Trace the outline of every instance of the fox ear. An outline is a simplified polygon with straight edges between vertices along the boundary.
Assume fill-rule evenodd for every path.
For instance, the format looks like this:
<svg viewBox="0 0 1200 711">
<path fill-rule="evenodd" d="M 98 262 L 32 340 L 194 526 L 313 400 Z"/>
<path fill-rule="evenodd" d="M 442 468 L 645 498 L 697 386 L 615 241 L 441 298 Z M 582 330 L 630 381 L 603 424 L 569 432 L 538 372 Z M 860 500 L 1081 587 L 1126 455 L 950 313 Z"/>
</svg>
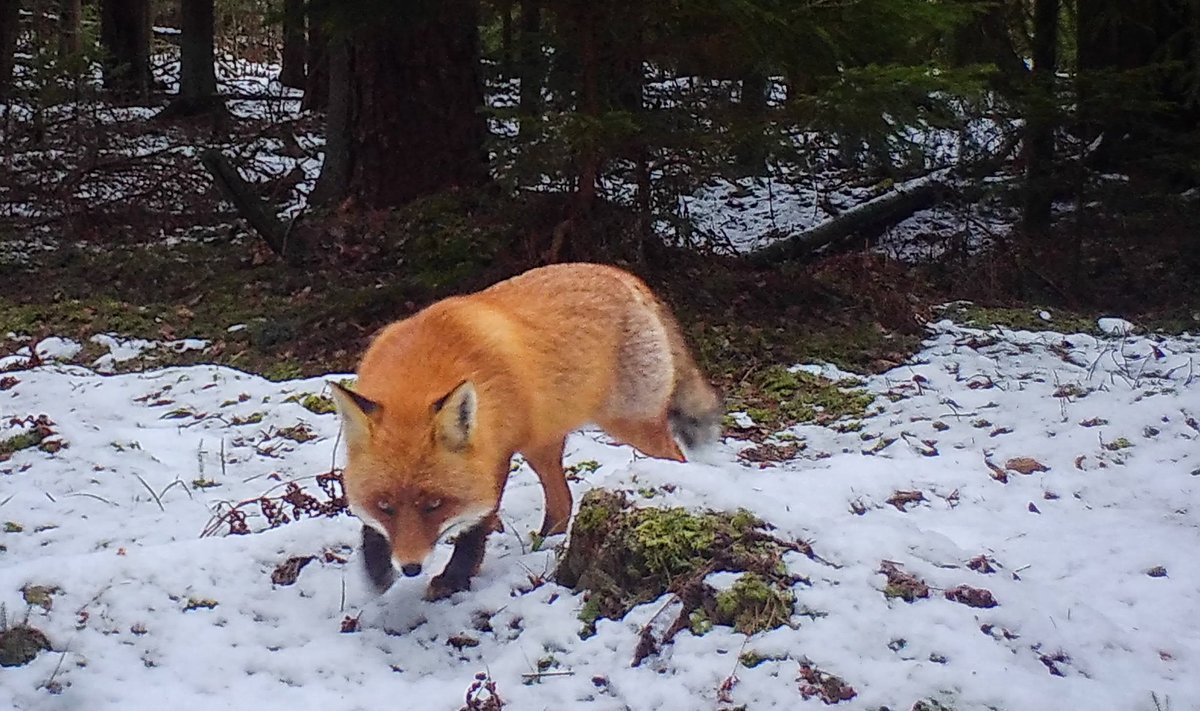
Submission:
<svg viewBox="0 0 1200 711">
<path fill-rule="evenodd" d="M 476 424 L 477 396 L 474 385 L 469 380 L 461 383 L 433 405 L 434 415 L 435 433 L 441 443 L 452 451 L 460 451 L 468 445 Z"/>
<path fill-rule="evenodd" d="M 370 435 L 373 416 L 380 412 L 381 405 L 334 382 L 329 382 L 337 408 L 342 418 L 347 441 L 350 446 L 355 446 L 366 441 Z"/>
</svg>

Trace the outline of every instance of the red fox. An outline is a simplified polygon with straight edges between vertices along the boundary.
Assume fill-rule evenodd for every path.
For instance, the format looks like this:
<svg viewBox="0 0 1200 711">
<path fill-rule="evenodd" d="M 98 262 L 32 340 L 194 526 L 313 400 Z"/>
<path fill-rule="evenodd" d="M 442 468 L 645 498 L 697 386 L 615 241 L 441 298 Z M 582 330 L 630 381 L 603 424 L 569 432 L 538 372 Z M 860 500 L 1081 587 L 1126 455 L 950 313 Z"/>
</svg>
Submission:
<svg viewBox="0 0 1200 711">
<path fill-rule="evenodd" d="M 654 457 L 686 461 L 679 445 L 693 451 L 718 438 L 721 401 L 699 370 L 671 313 L 640 279 L 617 268 L 591 264 L 561 264 L 534 269 L 473 294 L 445 299 L 381 330 L 363 356 L 354 392 L 331 383 L 343 422 L 348 460 L 343 480 L 350 508 L 363 523 L 363 556 L 368 576 L 379 593 L 391 586 L 397 568 L 406 576 L 417 576 L 436 543 L 448 534 L 458 533 L 450 563 L 431 582 L 425 597 L 434 600 L 468 588 L 482 561 L 488 534 L 499 527 L 497 512 L 513 454 L 520 453 L 537 474 L 546 496 L 542 535 L 565 533 L 573 505 L 562 462 L 566 435 L 586 424 L 596 424 L 614 438 Z"/>
</svg>

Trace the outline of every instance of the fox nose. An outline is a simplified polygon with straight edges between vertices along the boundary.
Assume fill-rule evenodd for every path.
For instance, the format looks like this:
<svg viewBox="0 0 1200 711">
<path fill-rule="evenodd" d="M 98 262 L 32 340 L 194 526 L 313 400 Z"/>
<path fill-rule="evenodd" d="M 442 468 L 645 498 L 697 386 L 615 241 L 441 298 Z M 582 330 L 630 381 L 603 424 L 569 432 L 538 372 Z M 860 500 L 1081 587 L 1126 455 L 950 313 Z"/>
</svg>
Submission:
<svg viewBox="0 0 1200 711">
<path fill-rule="evenodd" d="M 401 572 L 408 577 L 414 577 L 420 574 L 423 566 L 419 563 L 409 563 L 401 566 Z"/>
</svg>

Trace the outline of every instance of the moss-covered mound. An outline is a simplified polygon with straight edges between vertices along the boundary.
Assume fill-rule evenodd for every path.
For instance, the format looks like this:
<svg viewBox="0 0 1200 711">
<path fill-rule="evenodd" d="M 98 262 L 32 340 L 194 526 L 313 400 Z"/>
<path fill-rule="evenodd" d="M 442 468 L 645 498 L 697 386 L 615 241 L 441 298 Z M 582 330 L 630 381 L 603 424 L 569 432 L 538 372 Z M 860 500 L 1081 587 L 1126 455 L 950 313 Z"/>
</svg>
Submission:
<svg viewBox="0 0 1200 711">
<path fill-rule="evenodd" d="M 22 666 L 32 661 L 40 652 L 51 649 L 51 644 L 43 632 L 26 624 L 19 624 L 11 627 L 0 629 L 0 667 Z"/>
<path fill-rule="evenodd" d="M 598 618 L 620 619 L 634 605 L 649 602 L 671 591 L 684 605 L 667 638 L 686 626 L 699 634 L 713 624 L 729 625 L 748 635 L 788 623 L 795 603 L 792 588 L 800 579 L 788 573 L 782 559 L 788 550 L 799 550 L 799 545 L 770 536 L 767 525 L 746 511 L 693 513 L 680 508 L 641 508 L 633 506 L 622 492 L 594 490 L 584 496 L 572 529 L 568 548 L 555 574 L 557 582 L 589 595 L 582 615 L 587 635 Z M 704 581 L 713 572 L 745 573 L 730 587 L 719 592 Z"/>
</svg>

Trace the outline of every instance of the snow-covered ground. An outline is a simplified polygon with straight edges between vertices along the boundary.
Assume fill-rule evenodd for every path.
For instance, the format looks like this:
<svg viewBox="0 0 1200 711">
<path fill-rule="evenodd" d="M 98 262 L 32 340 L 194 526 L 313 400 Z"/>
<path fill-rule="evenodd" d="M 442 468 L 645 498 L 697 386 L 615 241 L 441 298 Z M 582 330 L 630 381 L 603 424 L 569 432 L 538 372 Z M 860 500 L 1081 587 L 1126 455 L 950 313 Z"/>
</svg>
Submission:
<svg viewBox="0 0 1200 711">
<path fill-rule="evenodd" d="M 861 428 L 802 426 L 789 433 L 807 443 L 797 460 L 770 468 L 743 465 L 735 454 L 748 443 L 725 442 L 708 465 L 647 460 L 591 431 L 571 437 L 568 462 L 596 461 L 600 468 L 573 486 L 577 498 L 594 486 L 659 492 L 644 504 L 751 509 L 788 536 L 809 540 L 820 561 L 795 554 L 788 565 L 812 584 L 798 584 L 795 624 L 748 638 L 723 627 L 697 638 L 685 630 L 659 655 L 631 668 L 640 629 L 667 601 L 639 606 L 622 621 L 599 621 L 596 636 L 579 639 L 581 596 L 547 581 L 561 537 L 535 552 L 529 535 L 541 522 L 541 488 L 524 465 L 509 483 L 502 512 L 507 532 L 494 536 L 475 589 L 434 604 L 420 600 L 424 580 L 402 580 L 383 598 L 371 598 L 352 551 L 359 529 L 352 518 L 307 519 L 270 529 L 251 517 L 251 535 L 200 537 L 218 502 L 250 498 L 329 471 L 335 457 L 337 416 L 314 414 L 289 397 L 323 390 L 323 379 L 273 383 L 223 367 L 198 366 L 111 377 L 62 365 L 10 372 L 0 386 L 0 441 L 33 425 L 14 422 L 45 414 L 64 447 L 20 450 L 0 465 L 0 596 L 10 623 L 25 619 L 48 634 L 54 649 L 25 666 L 0 670 L 0 706 L 39 710 L 160 708 L 373 709 L 398 702 L 409 708 L 458 710 L 477 674 L 487 673 L 509 709 L 788 709 L 823 705 L 802 697 L 796 677 L 801 659 L 843 679 L 858 692 L 844 707 L 907 709 L 919 699 L 935 699 L 954 709 L 1187 709 L 1200 703 L 1200 495 L 1200 339 L 1188 336 L 1159 339 L 973 330 L 941 322 L 913 361 L 865 382 L 880 398 Z M 911 603 L 885 598 L 884 560 L 926 581 L 933 592 Z M 945 598 L 944 591 L 962 584 L 991 591 L 998 606 L 978 609 Z M 316 556 L 292 585 L 273 585 L 271 572 L 292 556 Z M 26 585 L 55 588 L 49 609 L 22 602 Z M 979 572 L 967 563 L 984 555 L 995 572 Z M 743 652 L 767 659 L 751 669 L 738 662 Z M 357 632 L 340 632 L 346 617 L 360 617 Z"/>
</svg>

